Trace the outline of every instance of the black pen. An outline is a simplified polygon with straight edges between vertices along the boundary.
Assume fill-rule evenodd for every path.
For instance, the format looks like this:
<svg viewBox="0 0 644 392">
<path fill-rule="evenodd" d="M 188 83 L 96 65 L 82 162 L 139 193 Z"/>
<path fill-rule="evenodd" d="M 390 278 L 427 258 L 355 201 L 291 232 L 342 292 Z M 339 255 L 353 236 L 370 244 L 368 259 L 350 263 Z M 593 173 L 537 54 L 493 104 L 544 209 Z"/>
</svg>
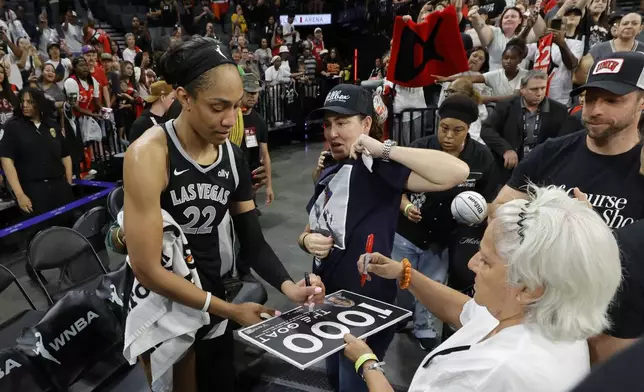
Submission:
<svg viewBox="0 0 644 392">
<path fill-rule="evenodd" d="M 304 277 L 306 287 L 311 287 L 310 274 L 309 272 L 305 272 Z M 311 302 L 308 306 L 308 312 L 311 312 L 313 309 L 314 305 L 315 304 Z"/>
</svg>

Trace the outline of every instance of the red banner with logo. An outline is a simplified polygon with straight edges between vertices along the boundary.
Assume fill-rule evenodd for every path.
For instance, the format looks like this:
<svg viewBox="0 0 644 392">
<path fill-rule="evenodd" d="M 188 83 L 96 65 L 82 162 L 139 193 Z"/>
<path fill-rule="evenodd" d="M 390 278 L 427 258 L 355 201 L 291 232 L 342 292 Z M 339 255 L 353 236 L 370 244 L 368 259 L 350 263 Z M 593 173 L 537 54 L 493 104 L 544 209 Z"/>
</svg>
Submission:
<svg viewBox="0 0 644 392">
<path fill-rule="evenodd" d="M 390 61 L 387 74 L 387 79 L 395 84 L 407 87 L 423 87 L 433 83 L 435 79 L 432 75 L 448 76 L 469 70 L 466 54 L 460 34 L 456 12 L 454 6 L 450 6 L 442 11 L 438 11 L 430 13 L 425 21 L 417 24 L 410 20 L 406 22 L 401 17 L 397 17 L 395 21 Z"/>
<path fill-rule="evenodd" d="M 553 74 L 549 72 L 551 64 L 551 54 L 554 34 L 550 34 L 546 35 L 539 40 L 537 47 L 537 53 L 536 60 L 534 64 L 533 69 L 542 71 L 548 74 L 548 80 L 546 92 L 547 97 L 549 93 L 549 88 L 552 77 Z"/>
</svg>

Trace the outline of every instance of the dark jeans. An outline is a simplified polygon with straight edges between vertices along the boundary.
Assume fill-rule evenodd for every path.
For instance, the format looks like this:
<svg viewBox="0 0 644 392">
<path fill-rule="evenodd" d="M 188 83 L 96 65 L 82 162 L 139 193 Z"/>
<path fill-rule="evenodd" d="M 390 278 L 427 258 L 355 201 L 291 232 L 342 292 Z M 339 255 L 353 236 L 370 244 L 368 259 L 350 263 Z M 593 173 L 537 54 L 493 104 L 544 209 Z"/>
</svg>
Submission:
<svg viewBox="0 0 644 392">
<path fill-rule="evenodd" d="M 339 392 L 368 392 L 367 385 L 358 374 L 356 374 L 354 364 L 344 356 L 344 350 L 332 355 L 326 359 L 326 366 L 327 376 L 332 387 Z M 385 353 L 393 338 L 395 333 L 395 327 L 390 327 L 368 338 L 366 342 L 381 362 L 384 359 Z"/>
</svg>

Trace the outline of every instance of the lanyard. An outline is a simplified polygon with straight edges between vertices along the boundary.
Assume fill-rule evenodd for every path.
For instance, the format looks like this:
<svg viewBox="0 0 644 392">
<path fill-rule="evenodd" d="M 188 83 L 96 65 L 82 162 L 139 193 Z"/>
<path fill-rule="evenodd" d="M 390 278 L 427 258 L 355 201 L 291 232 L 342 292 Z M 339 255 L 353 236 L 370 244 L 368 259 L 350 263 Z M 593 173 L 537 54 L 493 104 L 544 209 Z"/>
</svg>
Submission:
<svg viewBox="0 0 644 392">
<path fill-rule="evenodd" d="M 540 123 L 541 118 L 540 109 L 538 107 L 536 114 L 535 122 L 534 123 L 534 127 L 532 131 L 533 140 L 531 144 L 532 146 L 536 145 Z M 528 142 L 528 128 L 526 112 L 527 108 L 523 111 L 524 139 L 524 145 L 528 145 L 527 140 Z"/>
</svg>

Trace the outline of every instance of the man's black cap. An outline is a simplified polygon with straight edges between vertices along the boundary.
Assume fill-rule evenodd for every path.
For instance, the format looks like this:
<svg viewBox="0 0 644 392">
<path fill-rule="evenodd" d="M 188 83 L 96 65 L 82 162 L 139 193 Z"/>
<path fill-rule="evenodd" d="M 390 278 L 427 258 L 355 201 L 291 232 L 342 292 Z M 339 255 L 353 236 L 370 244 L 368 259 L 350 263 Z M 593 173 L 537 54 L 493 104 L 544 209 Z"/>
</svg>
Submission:
<svg viewBox="0 0 644 392">
<path fill-rule="evenodd" d="M 644 90 L 644 53 L 638 52 L 615 52 L 605 57 L 596 59 L 588 74 L 587 83 L 571 91 L 571 96 L 576 96 L 580 94 L 588 88 L 597 88 L 605 90 L 617 95 L 625 95 L 637 90 Z"/>
<path fill-rule="evenodd" d="M 331 112 L 343 115 L 351 116 L 361 114 L 367 116 L 373 116 L 373 98 L 369 91 L 360 86 L 349 84 L 341 84 L 331 89 L 327 95 L 325 101 L 324 106 L 311 112 L 310 117 L 319 117 L 323 116 L 325 112 Z"/>
</svg>

